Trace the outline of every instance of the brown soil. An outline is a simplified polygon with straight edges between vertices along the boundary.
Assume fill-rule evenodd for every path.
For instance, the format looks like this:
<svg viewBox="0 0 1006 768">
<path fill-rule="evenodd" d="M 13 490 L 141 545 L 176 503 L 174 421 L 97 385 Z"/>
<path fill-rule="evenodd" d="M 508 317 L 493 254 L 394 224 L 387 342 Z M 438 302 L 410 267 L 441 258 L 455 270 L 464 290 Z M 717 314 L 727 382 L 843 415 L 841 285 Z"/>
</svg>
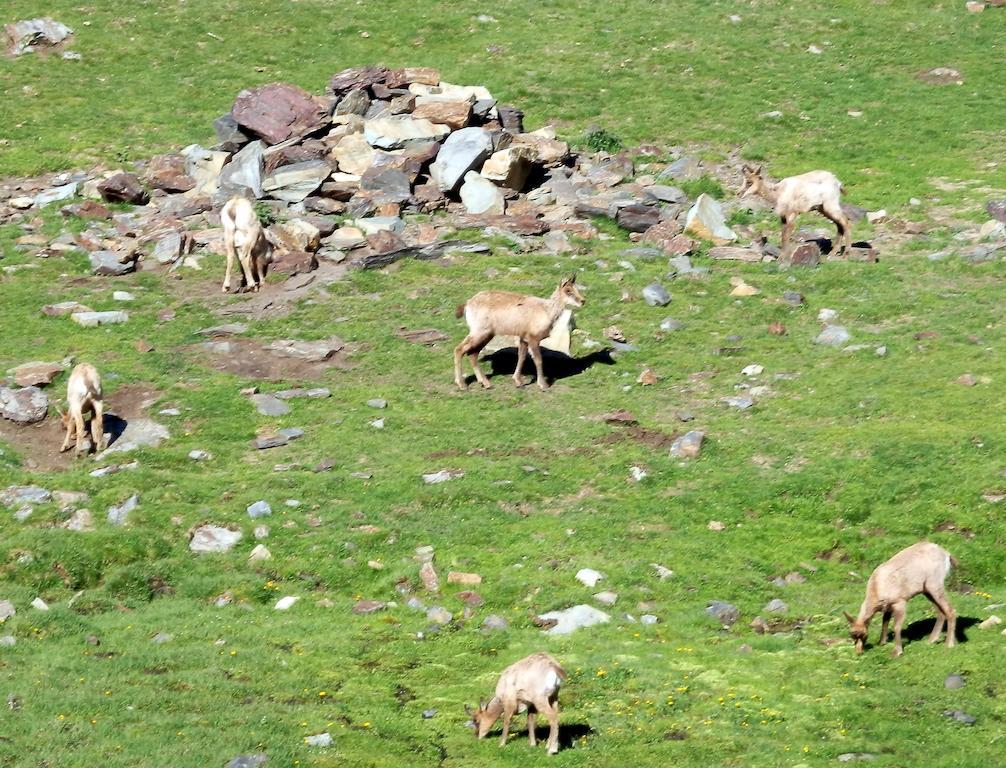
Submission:
<svg viewBox="0 0 1006 768">
<path fill-rule="evenodd" d="M 19 425 L 4 419 L 0 419 L 0 441 L 12 446 L 22 458 L 23 469 L 34 472 L 66 471 L 78 461 L 88 461 L 93 455 L 77 458 L 73 449 L 61 453 L 59 449 L 65 436 L 65 429 L 56 410 L 52 407 L 48 416 L 41 422 L 31 425 Z M 159 398 L 159 393 L 149 384 L 137 383 L 122 386 L 106 395 L 106 431 L 114 432 L 113 425 L 121 420 L 127 421 L 145 415 L 150 406 Z M 55 389 L 49 392 L 51 398 L 55 398 Z"/>
<path fill-rule="evenodd" d="M 627 440 L 631 440 L 655 449 L 669 449 L 672 443 L 679 437 L 678 433 L 669 434 L 659 430 L 636 426 L 627 426 L 618 429 L 600 439 L 597 443 L 607 445 Z"/>
<path fill-rule="evenodd" d="M 235 346 L 234 350 L 228 353 L 217 353 L 199 345 L 184 348 L 195 357 L 197 363 L 243 378 L 277 382 L 281 381 L 300 382 L 321 379 L 326 371 L 332 368 L 347 370 L 352 368 L 345 350 L 337 352 L 329 359 L 319 362 L 311 362 L 285 356 L 265 348 L 253 340 L 240 338 L 229 338 L 221 340 Z"/>
</svg>

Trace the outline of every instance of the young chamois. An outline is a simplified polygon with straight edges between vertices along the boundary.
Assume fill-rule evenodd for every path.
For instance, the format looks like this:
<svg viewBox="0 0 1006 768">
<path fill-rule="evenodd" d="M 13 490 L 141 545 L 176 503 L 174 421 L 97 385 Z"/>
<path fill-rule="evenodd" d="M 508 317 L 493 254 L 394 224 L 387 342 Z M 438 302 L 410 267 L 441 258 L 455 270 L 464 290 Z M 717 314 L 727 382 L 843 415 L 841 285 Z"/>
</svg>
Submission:
<svg viewBox="0 0 1006 768">
<path fill-rule="evenodd" d="M 76 442 L 76 454 L 83 453 L 85 436 L 84 413 L 91 413 L 90 431 L 92 443 L 96 452 L 102 450 L 105 446 L 102 390 L 100 377 L 95 367 L 87 363 L 79 363 L 72 371 L 67 384 L 67 398 L 68 410 L 61 413 L 61 419 L 67 431 L 60 452 L 68 450 L 74 437 Z"/>
<path fill-rule="evenodd" d="M 222 287 L 222 292 L 229 292 L 231 284 L 231 277 L 235 259 L 237 258 L 244 277 L 244 284 L 248 290 L 257 291 L 264 280 L 265 265 L 270 259 L 273 245 L 266 230 L 262 226 L 251 202 L 244 197 L 234 197 L 223 206 L 220 216 L 224 234 L 225 253 L 227 258 L 225 275 Z"/>
<path fill-rule="evenodd" d="M 828 255 L 833 255 L 841 245 L 843 250 L 851 248 L 851 230 L 849 221 L 841 206 L 840 197 L 844 190 L 840 181 L 831 172 L 820 170 L 786 178 L 774 183 L 768 181 L 763 175 L 761 166 L 754 167 L 743 165 L 744 180 L 740 196 L 759 195 L 773 204 L 775 213 L 779 216 L 782 226 L 782 252 L 784 259 L 790 256 L 790 244 L 797 215 L 814 210 L 834 222 L 837 228 L 837 237 Z"/>
<path fill-rule="evenodd" d="M 500 745 L 505 747 L 508 737 L 511 718 L 515 713 L 527 711 L 528 738 L 531 746 L 536 746 L 535 721 L 536 712 L 548 718 L 550 729 L 547 745 L 549 754 L 556 754 L 558 750 L 559 724 L 558 692 L 566 674 L 556 660 L 548 654 L 539 651 L 507 667 L 501 675 L 497 684 L 494 697 L 486 703 L 480 701 L 478 709 L 474 711 L 466 705 L 466 711 L 471 717 L 474 724 L 476 737 L 481 740 L 501 715 L 503 719 Z"/>
<path fill-rule="evenodd" d="M 857 653 L 862 653 L 868 632 L 868 624 L 873 615 L 879 612 L 883 613 L 880 644 L 884 644 L 887 640 L 889 619 L 894 616 L 894 648 L 892 654 L 895 658 L 902 654 L 901 628 L 905 617 L 907 601 L 921 592 L 935 605 L 937 613 L 936 623 L 929 637 L 929 642 L 937 642 L 945 623 L 947 624 L 946 643 L 947 648 L 955 646 L 956 613 L 945 594 L 944 583 L 952 565 L 957 564 L 953 557 L 940 546 L 929 542 L 920 542 L 901 551 L 874 570 L 867 583 L 866 596 L 856 618 L 845 612 Z"/>
<path fill-rule="evenodd" d="M 513 379 L 518 388 L 524 385 L 522 370 L 528 349 L 536 367 L 538 385 L 543 391 L 549 387 L 544 375 L 540 344 L 549 334 L 566 307 L 579 308 L 585 304 L 585 299 L 575 286 L 576 275 L 563 280 L 548 299 L 500 291 L 481 291 L 456 309 L 456 317 L 464 317 L 469 329 L 468 335 L 454 350 L 455 383 L 463 390 L 466 385 L 461 372 L 461 358 L 468 354 L 477 379 L 485 389 L 492 385 L 479 366 L 478 355 L 490 340 L 497 335 L 512 335 L 518 337 L 518 357 Z"/>
</svg>

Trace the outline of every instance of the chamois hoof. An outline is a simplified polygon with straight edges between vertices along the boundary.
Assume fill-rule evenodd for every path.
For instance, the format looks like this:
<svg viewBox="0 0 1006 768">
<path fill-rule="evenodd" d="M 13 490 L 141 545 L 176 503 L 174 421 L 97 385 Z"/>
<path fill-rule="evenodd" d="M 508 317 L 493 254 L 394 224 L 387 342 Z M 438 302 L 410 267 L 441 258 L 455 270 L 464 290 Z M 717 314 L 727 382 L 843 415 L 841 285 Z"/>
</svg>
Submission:
<svg viewBox="0 0 1006 768">
<path fill-rule="evenodd" d="M 68 445 L 63 445 L 59 450 L 60 453 L 66 452 L 71 447 Z"/>
<path fill-rule="evenodd" d="M 514 384 L 517 388 L 521 388 L 525 386 L 525 381 L 521 378 L 513 377 Z"/>
<path fill-rule="evenodd" d="M 896 647 L 892 649 L 891 658 L 896 658 L 900 657 L 903 653 L 902 647 Z"/>
<path fill-rule="evenodd" d="M 467 390 L 467 386 L 463 381 L 457 380 L 456 379 L 455 383 L 458 388 L 459 389 L 463 391 Z"/>
<path fill-rule="evenodd" d="M 481 382 L 482 387 L 487 390 L 491 389 L 492 388 L 492 384 L 488 381 L 483 381 L 485 382 Z"/>
</svg>

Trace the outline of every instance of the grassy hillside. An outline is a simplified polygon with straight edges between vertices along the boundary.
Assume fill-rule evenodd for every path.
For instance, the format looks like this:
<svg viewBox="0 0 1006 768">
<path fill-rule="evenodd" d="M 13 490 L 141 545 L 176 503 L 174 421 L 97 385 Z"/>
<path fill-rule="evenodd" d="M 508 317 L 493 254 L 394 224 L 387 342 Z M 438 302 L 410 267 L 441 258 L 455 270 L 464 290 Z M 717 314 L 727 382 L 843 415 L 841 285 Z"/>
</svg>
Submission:
<svg viewBox="0 0 1006 768">
<path fill-rule="evenodd" d="M 237 754 L 266 752 L 270 766 L 519 766 L 546 756 L 529 748 L 521 730 L 506 748 L 472 739 L 462 706 L 490 696 L 500 669 L 536 649 L 554 653 L 571 673 L 561 696 L 564 750 L 550 761 L 560 765 L 827 766 L 846 753 L 872 753 L 875 767 L 991 765 L 1004 748 L 1006 710 L 999 628 L 977 628 L 1006 598 L 1001 494 L 1005 491 L 1003 261 L 928 260 L 930 252 L 958 249 L 953 221 L 978 220 L 986 198 L 1003 190 L 1005 106 L 995 96 L 1006 13 L 965 14 L 955 3 L 638 3 L 415 3 L 408 6 L 311 2 L 36 4 L 13 0 L 10 20 L 46 12 L 75 28 L 82 61 L 26 56 L 0 68 L 5 115 L 0 175 L 124 161 L 210 137 L 209 125 L 243 86 L 284 79 L 318 91 L 332 71 L 366 62 L 437 65 L 452 82 L 479 83 L 526 110 L 529 127 L 553 121 L 574 141 L 593 122 L 631 142 L 700 143 L 712 158 L 737 147 L 778 173 L 829 166 L 848 184 L 853 201 L 929 222 L 929 235 L 890 243 L 878 264 L 827 263 L 812 271 L 712 262 L 709 278 L 668 280 L 666 263 L 624 256 L 629 238 L 613 228 L 572 256 L 524 253 L 491 239 L 492 253 L 355 273 L 283 315 L 250 322 L 249 340 L 345 338 L 348 365 L 270 383 L 213 369 L 197 330 L 229 321 L 215 312 L 241 300 L 218 294 L 221 259 L 174 279 L 152 270 L 116 279 L 92 277 L 83 257 L 36 259 L 13 248 L 21 228 L 0 226 L 0 287 L 0 368 L 72 355 L 100 366 L 111 410 L 134 408 L 170 427 L 171 440 L 135 454 L 138 468 L 94 479 L 94 461 L 53 457 L 62 435 L 52 422 L 2 444 L 0 488 L 19 483 L 87 493 L 97 530 L 70 532 L 57 504 L 37 504 L 27 521 L 0 516 L 0 595 L 19 609 L 0 629 L 17 643 L 0 647 L 0 693 L 13 697 L 0 722 L 0 766 L 223 766 Z M 491 391 L 454 389 L 450 350 L 464 332 L 452 308 L 486 285 L 543 295 L 574 268 L 587 291 L 573 353 L 595 363 L 544 392 L 513 389 L 504 364 Z M 932 613 L 922 597 L 910 604 L 905 657 L 874 647 L 856 658 L 841 611 L 857 609 L 871 568 L 921 537 L 944 544 L 960 562 L 951 591 L 965 642 L 953 650 L 924 643 Z M 542 635 L 533 616 L 592 599 L 603 588 L 619 593 L 609 622 L 560 639 Z M 38 312 L 43 304 L 73 299 L 97 309 L 118 308 L 112 290 L 133 292 L 128 324 L 88 330 Z M 297 386 L 328 386 L 331 398 L 292 400 L 288 416 L 261 417 L 240 390 L 255 384 L 265 393 Z M 192 555 L 186 532 L 205 521 L 241 529 L 244 539 L 227 555 Z M 835 309 L 861 350 L 845 351 L 814 344 L 821 308 Z M 670 458 L 669 439 L 694 427 L 708 433 L 700 459 Z M 288 446 L 256 453 L 249 441 L 280 427 L 301 427 L 306 435 Z M 414 550 L 433 545 L 442 594 L 423 591 Z M 663 310 L 621 298 L 661 279 L 674 297 Z M 425 606 L 443 605 L 455 619 L 438 629 L 395 587 L 405 581 Z M 742 618 L 728 631 L 704 614 L 710 599 L 737 604 Z M 915 75 L 937 65 L 960 69 L 964 86 L 929 86 Z M 463 587 L 445 584 L 451 569 L 483 575 L 466 619 Z M 596 355 L 607 326 L 617 325 L 638 351 Z M 106 522 L 106 510 L 136 492 L 141 501 L 123 528 Z M 723 404 L 746 385 L 767 387 L 748 411 Z M 450 340 L 423 347 L 395 332 L 440 329 Z M 447 469 L 466 473 L 446 484 L 424 485 L 421 474 Z M 728 279 L 740 275 L 762 292 L 735 300 Z M 609 426 L 601 416 L 627 408 L 640 427 Z M 394 603 L 370 616 L 351 612 L 360 598 Z M 245 508 L 261 498 L 273 506 L 269 519 L 250 521 Z M 73 225 L 54 209 L 43 216 L 47 235 Z M 594 590 L 574 579 L 587 566 L 606 575 Z M 508 619 L 507 631 L 479 631 L 490 613 Z M 767 635 L 748 626 L 757 615 L 778 622 Z M 308 746 L 305 736 L 330 732 L 332 747 Z M 258 542 L 273 553 L 264 563 L 246 561 Z M 967 727 L 943 715 L 961 709 L 978 720 Z M 806 581 L 777 587 L 772 580 L 797 570 Z M 653 387 L 635 384 L 647 366 L 661 377 Z M 789 604 L 776 618 L 763 609 L 775 597 Z M 964 674 L 965 688 L 946 690 L 946 675 Z M 286 595 L 301 598 L 287 613 L 272 609 Z M 678 332 L 658 328 L 667 315 L 685 323 Z M 800 307 L 781 300 L 787 290 L 804 294 Z M 750 380 L 740 370 L 756 362 L 765 372 Z M 661 581 L 653 562 L 675 571 Z"/>
</svg>

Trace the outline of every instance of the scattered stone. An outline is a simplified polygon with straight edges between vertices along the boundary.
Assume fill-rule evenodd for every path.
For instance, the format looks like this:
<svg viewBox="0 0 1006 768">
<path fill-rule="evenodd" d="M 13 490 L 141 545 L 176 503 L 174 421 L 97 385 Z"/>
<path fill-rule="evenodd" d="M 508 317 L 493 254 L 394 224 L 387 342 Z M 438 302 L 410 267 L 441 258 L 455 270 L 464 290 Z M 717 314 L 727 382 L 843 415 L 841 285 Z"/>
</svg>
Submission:
<svg viewBox="0 0 1006 768">
<path fill-rule="evenodd" d="M 271 506 L 265 500 L 259 500 L 248 506 L 246 510 L 250 518 L 255 519 L 261 518 L 272 514 Z"/>
<path fill-rule="evenodd" d="M 115 174 L 99 183 L 96 188 L 104 201 L 109 202 L 119 202 L 137 205 L 144 205 L 149 199 L 149 195 L 135 174 L 121 172 Z"/>
<path fill-rule="evenodd" d="M 731 407 L 741 410 L 746 410 L 754 406 L 754 401 L 752 397 L 748 395 L 739 395 L 721 398 L 722 402 Z"/>
<path fill-rule="evenodd" d="M 562 635 L 569 634 L 579 629 L 589 627 L 601 623 L 607 623 L 610 619 L 609 615 L 591 606 L 584 604 L 579 604 L 566 609 L 545 613 L 536 617 L 538 623 L 545 626 L 545 634 L 554 635 Z"/>
<path fill-rule="evenodd" d="M 747 284 L 742 278 L 732 278 L 730 283 L 734 286 L 729 295 L 733 297 L 748 297 L 760 294 L 760 290 L 754 286 Z"/>
<path fill-rule="evenodd" d="M 386 607 L 386 603 L 376 600 L 360 600 L 353 605 L 352 610 L 353 613 L 359 615 L 365 615 L 384 610 Z"/>
<path fill-rule="evenodd" d="M 16 615 L 16 609 L 12 602 L 8 600 L 0 600 L 0 623 L 4 622 L 8 619 Z"/>
<path fill-rule="evenodd" d="M 232 118 L 245 132 L 256 135 L 268 144 L 274 145 L 293 137 L 303 135 L 327 122 L 329 111 L 321 99 L 316 98 L 297 86 L 286 83 L 273 83 L 256 88 L 240 91 L 231 110 Z"/>
<path fill-rule="evenodd" d="M 226 768 L 262 768 L 268 760 L 267 754 L 257 753 L 256 754 L 242 755 L 235 757 L 227 764 Z"/>
<path fill-rule="evenodd" d="M 326 340 L 313 342 L 285 339 L 272 342 L 265 348 L 288 357 L 299 359 L 309 362 L 323 362 L 345 348 L 345 342 L 334 336 Z"/>
<path fill-rule="evenodd" d="M 45 392 L 35 386 L 31 386 L 15 389 L 0 385 L 0 416 L 16 423 L 24 425 L 36 423 L 43 420 L 47 415 L 49 403 L 49 399 Z"/>
<path fill-rule="evenodd" d="M 478 585 L 482 583 L 482 576 L 476 573 L 470 573 L 450 571 L 447 578 L 447 583 L 467 586 Z"/>
<path fill-rule="evenodd" d="M 725 627 L 730 627 L 739 620 L 740 616 L 739 608 L 727 602 L 713 600 L 709 603 L 706 609 L 706 613 L 717 620 Z"/>
<path fill-rule="evenodd" d="M 765 606 L 763 610 L 769 613 L 781 614 L 788 611 L 788 605 L 782 600 L 777 598 L 772 600 Z"/>
<path fill-rule="evenodd" d="M 440 606 L 434 606 L 429 609 L 426 615 L 427 619 L 437 625 L 442 626 L 448 624 L 453 618 L 453 614 Z"/>
<path fill-rule="evenodd" d="M 1000 222 L 1006 223 L 1006 199 L 1001 199 L 999 200 L 992 200 L 987 203 L 986 208 L 989 215 L 994 219 Z"/>
<path fill-rule="evenodd" d="M 844 326 L 828 324 L 815 339 L 815 343 L 835 347 L 839 347 L 848 343 L 851 339 L 851 334 Z"/>
<path fill-rule="evenodd" d="M 629 467 L 630 480 L 637 483 L 642 481 L 648 476 L 648 472 L 644 468 L 634 465 Z"/>
<path fill-rule="evenodd" d="M 530 148 L 522 146 L 513 146 L 496 152 L 484 163 L 480 172 L 483 178 L 499 183 L 503 186 L 518 192 L 523 190 L 533 166 L 534 153 Z"/>
<path fill-rule="evenodd" d="M 286 445 L 290 442 L 286 437 L 280 436 L 269 436 L 265 437 L 259 437 L 252 441 L 252 446 L 258 450 L 265 450 Z"/>
<path fill-rule="evenodd" d="M 676 439 L 672 444 L 670 450 L 670 455 L 679 458 L 698 458 L 700 454 L 705 435 L 701 430 L 691 430 L 683 436 Z"/>
<path fill-rule="evenodd" d="M 671 569 L 656 563 L 650 563 L 651 567 L 653 567 L 659 579 L 662 581 L 668 578 L 673 577 L 674 573 Z"/>
<path fill-rule="evenodd" d="M 490 181 L 484 178 L 477 171 L 468 171 L 464 177 L 464 183 L 461 187 L 459 193 L 462 203 L 469 214 L 501 215 L 505 212 L 506 202 L 502 190 Z"/>
<path fill-rule="evenodd" d="M 953 720 L 963 725 L 972 725 L 977 722 L 976 718 L 959 709 L 953 710 L 945 710 L 943 713 L 944 716 Z"/>
<path fill-rule="evenodd" d="M 838 755 L 837 760 L 841 762 L 867 761 L 871 761 L 875 759 L 874 755 L 870 753 L 845 753 Z"/>
<path fill-rule="evenodd" d="M 14 647 L 17 641 L 15 637 L 11 635 L 6 635 L 4 636 L 0 636 L 0 647 Z"/>
<path fill-rule="evenodd" d="M 804 242 L 797 246 L 793 251 L 789 259 L 789 264 L 793 266 L 815 267 L 819 265 L 822 255 L 820 247 L 816 242 Z"/>
<path fill-rule="evenodd" d="M 503 617 L 495 614 L 491 614 L 483 620 L 481 627 L 483 632 L 502 631 L 509 629 L 509 622 Z"/>
<path fill-rule="evenodd" d="M 492 135 L 483 128 L 471 127 L 452 132 L 443 143 L 435 161 L 430 168 L 430 175 L 441 191 L 452 192 L 456 190 L 468 172 L 482 165 L 495 149 Z"/>
<path fill-rule="evenodd" d="M 604 578 L 600 572 L 589 568 L 584 568 L 577 571 L 575 578 L 587 587 L 592 588 L 596 585 L 598 581 Z"/>
<path fill-rule="evenodd" d="M 305 741 L 308 746 L 317 747 L 328 747 L 332 745 L 333 739 L 328 732 L 318 734 L 305 737 Z"/>
<path fill-rule="evenodd" d="M 684 229 L 685 232 L 710 241 L 717 245 L 723 245 L 737 240 L 737 235 L 727 227 L 720 204 L 703 192 L 688 212 Z"/>
<path fill-rule="evenodd" d="M 740 261 L 750 263 L 757 263 L 763 261 L 763 254 L 755 249 L 735 246 L 718 246 L 709 249 L 708 256 L 713 259 L 718 260 Z"/>
<path fill-rule="evenodd" d="M 659 328 L 664 331 L 671 332 L 683 329 L 686 325 L 684 323 L 671 317 L 668 317 L 661 321 Z"/>
<path fill-rule="evenodd" d="M 649 205 L 632 204 L 619 208 L 615 216 L 617 224 L 630 232 L 645 233 L 662 220 L 662 212 L 660 208 Z"/>
<path fill-rule="evenodd" d="M 969 373 L 961 375 L 957 379 L 957 383 L 969 387 L 975 387 L 978 383 L 978 378 L 974 375 Z"/>
<path fill-rule="evenodd" d="M 195 449 L 189 452 L 188 457 L 195 461 L 206 461 L 212 459 L 212 454 L 206 450 L 200 449 Z"/>
<path fill-rule="evenodd" d="M 253 563 L 266 561 L 272 558 L 271 552 L 263 545 L 259 544 L 254 547 L 249 556 L 248 560 Z"/>
<path fill-rule="evenodd" d="M 318 189 L 331 173 L 331 168 L 326 161 L 318 160 L 309 160 L 289 165 L 282 166 L 266 176 L 262 181 L 262 190 L 276 199 L 294 203 L 302 201 Z"/>
<path fill-rule="evenodd" d="M 277 601 L 274 606 L 274 610 L 283 611 L 289 610 L 295 603 L 299 601 L 299 596 L 284 596 Z"/>
<path fill-rule="evenodd" d="M 170 431 L 162 425 L 149 419 L 141 418 L 136 418 L 130 420 L 117 440 L 101 454 L 101 457 L 117 453 L 123 453 L 142 448 L 157 448 L 162 441 L 170 438 Z"/>
<path fill-rule="evenodd" d="M 425 484 L 438 484 L 460 478 L 465 475 L 464 471 L 458 470 L 441 470 L 437 472 L 424 474 L 423 473 L 422 477 Z"/>
<path fill-rule="evenodd" d="M 990 629 L 1001 624 L 1002 620 L 999 616 L 995 615 L 991 615 L 980 623 L 979 626 L 980 629 Z"/>
<path fill-rule="evenodd" d="M 133 494 L 120 504 L 110 507 L 107 511 L 107 519 L 111 524 L 121 526 L 126 524 L 129 514 L 138 508 L 139 500 L 138 494 Z"/>
<path fill-rule="evenodd" d="M 90 263 L 94 274 L 104 276 L 119 276 L 135 271 L 135 258 L 130 255 L 125 255 L 111 251 L 99 250 L 89 254 Z"/>
<path fill-rule="evenodd" d="M 93 516 L 90 510 L 86 509 L 80 509 L 75 511 L 67 521 L 63 523 L 63 527 L 69 530 L 80 532 L 90 532 L 94 530 L 94 523 Z"/>
<path fill-rule="evenodd" d="M 610 591 L 604 591 L 594 594 L 594 598 L 599 602 L 607 606 L 613 606 L 617 601 L 618 597 L 617 593 Z"/>
<path fill-rule="evenodd" d="M 642 289 L 642 296 L 645 302 L 649 306 L 665 306 L 671 302 L 671 294 L 659 283 L 651 283 Z"/>
<path fill-rule="evenodd" d="M 190 551 L 198 553 L 227 553 L 242 539 L 242 532 L 209 524 L 205 524 L 192 531 L 189 543 Z"/>
<path fill-rule="evenodd" d="M 96 327 L 102 325 L 128 323 L 129 315 L 124 311 L 118 310 L 116 311 L 84 312 L 74 312 L 71 316 L 71 320 L 84 327 Z"/>
<path fill-rule="evenodd" d="M 374 398 L 367 401 L 366 404 L 370 407 L 378 409 L 382 409 L 386 408 L 388 404 L 386 400 L 382 398 Z"/>
<path fill-rule="evenodd" d="M 31 601 L 30 605 L 37 610 L 44 611 L 49 611 L 49 607 L 47 603 L 42 599 L 40 597 L 36 597 Z"/>
<path fill-rule="evenodd" d="M 393 116 L 367 120 L 364 125 L 364 138 L 373 147 L 386 150 L 396 150 L 441 141 L 451 132 L 448 126 L 435 124 L 426 119 L 419 120 L 401 116 Z"/>
<path fill-rule="evenodd" d="M 282 416 L 291 412 L 290 406 L 273 395 L 267 394 L 253 394 L 250 398 L 257 411 L 262 415 L 274 417 Z"/>
<path fill-rule="evenodd" d="M 657 624 L 659 622 L 659 618 L 655 615 L 651 614 L 643 614 L 640 618 L 641 623 L 649 626 Z"/>
<path fill-rule="evenodd" d="M 953 674 L 946 677 L 944 682 L 945 688 L 951 690 L 960 689 L 964 687 L 966 683 L 965 678 L 961 675 L 957 674 Z"/>
<path fill-rule="evenodd" d="M 710 520 L 707 525 L 707 529 L 714 532 L 720 532 L 724 531 L 726 527 L 724 523 L 720 521 L 716 520 Z"/>
</svg>

